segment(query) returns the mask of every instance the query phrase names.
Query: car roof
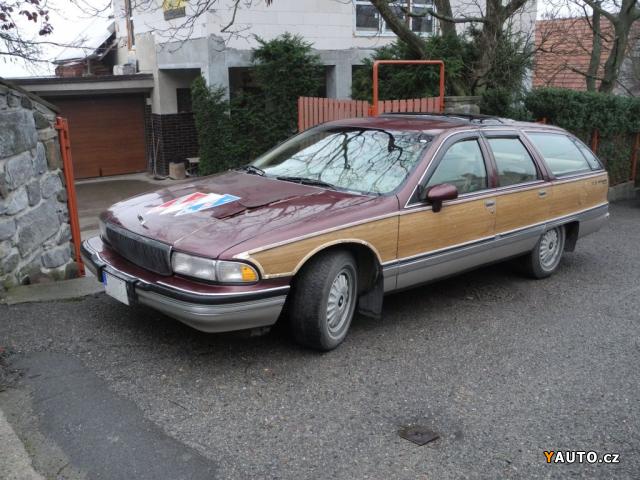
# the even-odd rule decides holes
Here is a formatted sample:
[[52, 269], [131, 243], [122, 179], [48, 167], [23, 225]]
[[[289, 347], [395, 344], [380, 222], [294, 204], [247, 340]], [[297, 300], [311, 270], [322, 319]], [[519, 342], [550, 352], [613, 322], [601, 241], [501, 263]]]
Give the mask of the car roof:
[[555, 126], [531, 122], [525, 122], [494, 116], [480, 115], [446, 114], [402, 113], [387, 113], [376, 116], [345, 119], [325, 123], [324, 126], [333, 127], [350, 127], [375, 128], [393, 130], [403, 130], [420, 131], [434, 135], [438, 135], [448, 130], [456, 129], [465, 130], [465, 127], [476, 129], [495, 129], [502, 126], [506, 129], [534, 129], [564, 131]]

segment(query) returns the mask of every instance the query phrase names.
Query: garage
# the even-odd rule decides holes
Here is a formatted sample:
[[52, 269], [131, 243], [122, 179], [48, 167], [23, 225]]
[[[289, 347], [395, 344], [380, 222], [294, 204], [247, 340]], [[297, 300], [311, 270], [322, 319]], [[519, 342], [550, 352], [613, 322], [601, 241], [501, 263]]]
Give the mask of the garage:
[[148, 160], [153, 152], [151, 146], [151, 133], [145, 113], [149, 108], [146, 104], [153, 87], [153, 76], [149, 74], [134, 74], [130, 75], [113, 75], [70, 77], [35, 77], [20, 79], [14, 83], [36, 94], [58, 107], [60, 115], [68, 119], [75, 178], [79, 179], [144, 172], [148, 170]]
[[69, 125], [75, 178], [97, 177], [140, 172], [147, 170], [145, 145], [144, 110], [145, 100], [142, 94], [130, 94], [128, 95], [97, 95], [89, 97], [66, 97], [50, 98], [49, 100], [60, 108], [60, 114], [68, 119]]

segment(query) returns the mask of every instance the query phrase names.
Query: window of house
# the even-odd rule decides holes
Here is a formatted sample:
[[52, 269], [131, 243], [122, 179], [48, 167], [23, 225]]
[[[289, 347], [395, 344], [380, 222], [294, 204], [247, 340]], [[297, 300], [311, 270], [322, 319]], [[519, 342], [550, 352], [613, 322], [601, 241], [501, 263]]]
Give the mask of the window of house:
[[163, 0], [163, 5], [164, 19], [169, 20], [184, 17], [186, 14], [186, 0]]
[[556, 176], [560, 176], [573, 174], [590, 171], [591, 167], [576, 145], [570, 138], [563, 134], [543, 133], [529, 133], [528, 135], [531, 140], [544, 159], [551, 172]]
[[496, 164], [498, 173], [500, 186], [507, 186], [534, 181], [538, 179], [538, 173], [534, 161], [520, 140], [516, 138], [489, 138], [488, 142], [492, 150]]
[[187, 113], [192, 112], [192, 105], [191, 88], [176, 88], [177, 104], [177, 109], [178, 113]]
[[[396, 13], [414, 32], [422, 34], [429, 34], [433, 33], [433, 17], [427, 13], [429, 8], [433, 8], [433, 4], [432, 0], [397, 0], [389, 5]], [[380, 34], [391, 35], [393, 32], [379, 14], [377, 10], [369, 1], [363, 0], [355, 0], [356, 28], [356, 33], [369, 34]], [[416, 17], [406, 16], [403, 11], [403, 8], [417, 14], [426, 14], [422, 17]]]
[[477, 140], [464, 140], [456, 143], [448, 149], [440, 161], [435, 171], [427, 183], [427, 187], [433, 186], [446, 183], [456, 186], [460, 194], [469, 193], [485, 189], [487, 188], [487, 177], [486, 168], [481, 150]]

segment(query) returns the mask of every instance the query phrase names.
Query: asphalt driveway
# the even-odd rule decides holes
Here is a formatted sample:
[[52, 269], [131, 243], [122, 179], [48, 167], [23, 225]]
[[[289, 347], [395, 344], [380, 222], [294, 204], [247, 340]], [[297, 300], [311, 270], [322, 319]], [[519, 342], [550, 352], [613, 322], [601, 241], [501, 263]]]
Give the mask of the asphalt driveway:
[[[136, 478], [431, 479], [490, 478], [638, 478], [640, 467], [640, 203], [613, 205], [610, 226], [580, 242], [576, 252], [566, 255], [556, 276], [539, 282], [521, 277], [510, 265], [499, 265], [386, 298], [383, 321], [357, 320], [345, 343], [338, 350], [323, 355], [300, 349], [278, 331], [257, 339], [243, 334], [205, 335], [144, 308], [131, 310], [101, 294], [78, 301], [0, 307], [0, 344], [5, 350], [0, 405], [32, 457], [35, 468], [49, 478], [128, 479]], [[619, 454], [619, 464], [546, 464], [544, 450], [572, 450]], [[439, 433], [439, 439], [421, 448], [397, 436], [397, 429], [416, 423]]]

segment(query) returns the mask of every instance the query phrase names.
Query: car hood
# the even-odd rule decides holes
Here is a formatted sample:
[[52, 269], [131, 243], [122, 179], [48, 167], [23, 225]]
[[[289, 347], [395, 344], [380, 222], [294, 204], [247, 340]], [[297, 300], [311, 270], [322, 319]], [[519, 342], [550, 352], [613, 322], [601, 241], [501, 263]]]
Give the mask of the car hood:
[[269, 243], [269, 231], [297, 222], [313, 221], [317, 216], [332, 215], [336, 210], [352, 207], [374, 199], [375, 197], [345, 193], [238, 172], [229, 172], [224, 174], [204, 178], [178, 186], [166, 188], [117, 203], [102, 215], [103, 219], [143, 236], [168, 243], [178, 250], [215, 258], [229, 248], [250, 238], [264, 236], [265, 244]]

